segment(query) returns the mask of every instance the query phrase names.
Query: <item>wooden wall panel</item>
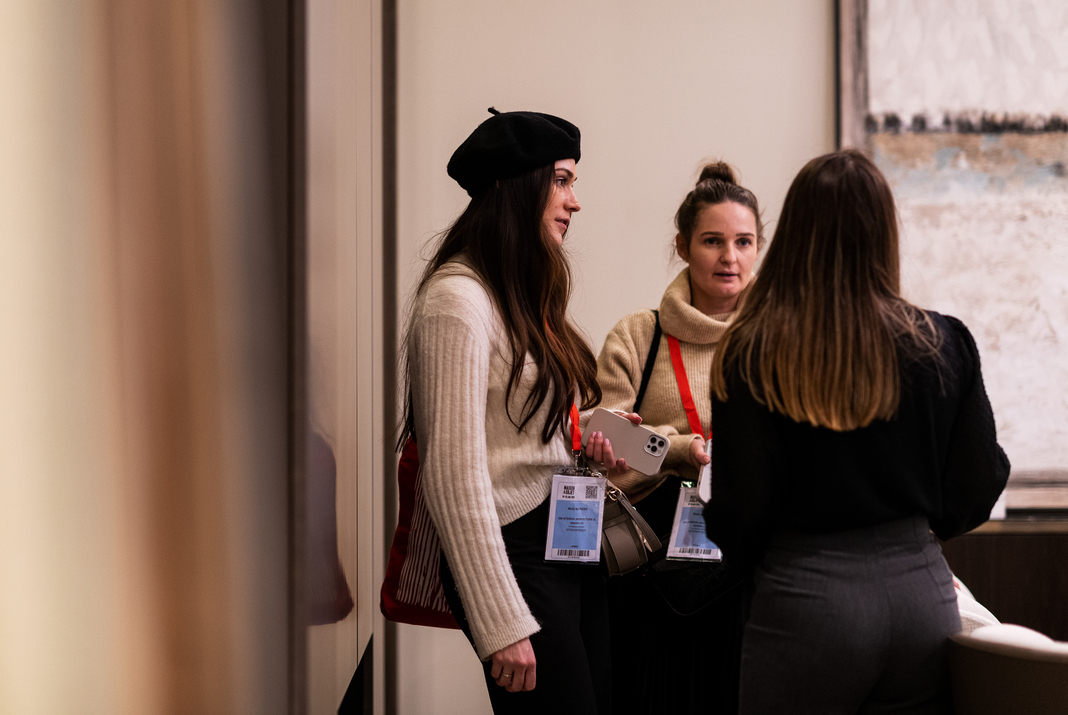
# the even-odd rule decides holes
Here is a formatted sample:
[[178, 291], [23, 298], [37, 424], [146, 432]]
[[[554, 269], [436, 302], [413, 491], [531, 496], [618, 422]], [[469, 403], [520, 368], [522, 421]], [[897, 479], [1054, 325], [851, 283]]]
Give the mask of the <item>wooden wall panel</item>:
[[[966, 584], [978, 601], [1002, 622], [1022, 625], [1039, 631], [1057, 640], [1068, 641], [1068, 609], [1065, 599], [1068, 588], [1068, 526], [1062, 522], [1056, 530], [1010, 533], [971, 533], [942, 544], [945, 558], [956, 575]], [[991, 523], [990, 527], [1001, 526]]]

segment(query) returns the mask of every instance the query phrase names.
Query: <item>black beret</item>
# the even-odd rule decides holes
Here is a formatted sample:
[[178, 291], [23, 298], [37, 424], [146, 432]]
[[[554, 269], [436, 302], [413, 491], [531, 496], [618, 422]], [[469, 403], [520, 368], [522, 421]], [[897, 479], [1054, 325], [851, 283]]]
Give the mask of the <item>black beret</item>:
[[573, 159], [577, 162], [580, 157], [580, 133], [577, 127], [564, 119], [543, 113], [521, 111], [500, 113], [490, 107], [492, 116], [477, 127], [472, 133], [454, 152], [447, 166], [448, 175], [455, 179], [472, 197], [495, 180], [516, 177], [563, 159]]

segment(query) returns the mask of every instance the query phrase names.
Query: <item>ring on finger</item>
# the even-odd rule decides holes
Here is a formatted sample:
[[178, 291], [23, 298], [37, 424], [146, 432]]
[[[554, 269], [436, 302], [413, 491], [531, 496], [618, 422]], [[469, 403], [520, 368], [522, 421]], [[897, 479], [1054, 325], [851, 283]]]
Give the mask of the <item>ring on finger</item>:
[[512, 678], [514, 674], [510, 673], [502, 673], [501, 676], [503, 678]]

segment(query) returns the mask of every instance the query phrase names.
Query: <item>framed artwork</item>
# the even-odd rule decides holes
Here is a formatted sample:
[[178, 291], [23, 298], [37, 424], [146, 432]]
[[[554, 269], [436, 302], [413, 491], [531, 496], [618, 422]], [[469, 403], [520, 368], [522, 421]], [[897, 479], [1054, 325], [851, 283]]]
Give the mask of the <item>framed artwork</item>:
[[983, 361], [983, 373], [996, 416], [999, 439], [1013, 465], [1007, 497], [1009, 512], [1068, 510], [1068, 127], [1068, 4], [1060, 0], [839, 0], [839, 145], [858, 148], [869, 154], [889, 180], [897, 202], [902, 231], [902, 291], [916, 305], [961, 318], [975, 336]]

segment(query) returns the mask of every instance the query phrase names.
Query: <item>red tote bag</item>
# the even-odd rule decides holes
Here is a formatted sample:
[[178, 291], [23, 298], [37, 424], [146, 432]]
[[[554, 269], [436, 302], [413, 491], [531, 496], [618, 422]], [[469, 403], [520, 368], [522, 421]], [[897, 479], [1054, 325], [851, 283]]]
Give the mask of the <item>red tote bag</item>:
[[403, 447], [398, 466], [399, 508], [398, 523], [393, 540], [381, 592], [380, 607], [384, 616], [390, 621], [434, 627], [458, 629], [458, 625], [446, 602], [439, 572], [441, 552], [440, 540], [429, 514], [420, 482], [419, 459], [415, 441], [409, 438]]

